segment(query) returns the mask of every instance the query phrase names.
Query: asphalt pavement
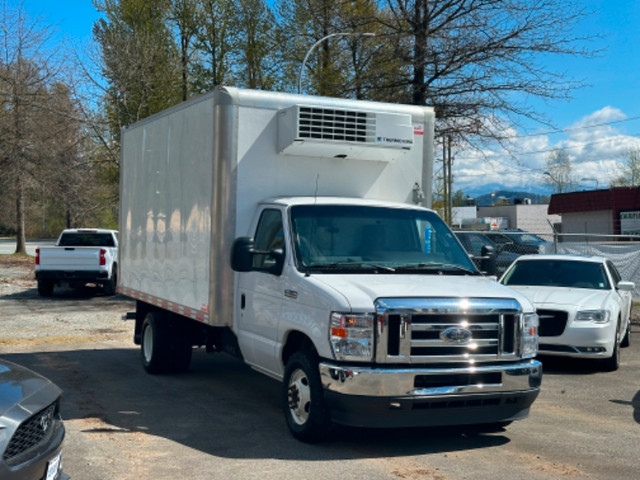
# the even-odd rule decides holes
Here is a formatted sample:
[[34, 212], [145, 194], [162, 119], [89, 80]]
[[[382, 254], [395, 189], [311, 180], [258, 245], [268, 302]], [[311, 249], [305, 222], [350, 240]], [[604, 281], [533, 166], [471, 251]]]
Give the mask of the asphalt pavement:
[[[35, 256], [35, 251], [38, 246], [53, 245], [55, 244], [55, 239], [46, 239], [42, 240], [38, 239], [34, 239], [26, 241], [27, 254], [31, 256]], [[11, 254], [15, 253], [16, 249], [16, 239], [3, 237], [4, 238], [0, 238], [0, 254]]]

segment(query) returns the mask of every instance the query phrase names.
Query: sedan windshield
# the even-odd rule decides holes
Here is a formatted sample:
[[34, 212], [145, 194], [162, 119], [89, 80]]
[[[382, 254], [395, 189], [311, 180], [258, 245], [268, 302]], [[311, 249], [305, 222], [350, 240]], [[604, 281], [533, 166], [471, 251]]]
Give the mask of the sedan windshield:
[[557, 287], [565, 287], [595, 289], [611, 289], [603, 264], [591, 262], [584, 262], [572, 260], [557, 260], [537, 259], [535, 260], [524, 260], [516, 262], [501, 281], [505, 285], [527, 285]]
[[327, 205], [300, 205], [291, 208], [291, 219], [297, 268], [302, 271], [309, 271], [359, 273], [363, 272], [394, 273], [418, 272], [423, 273], [478, 274], [476, 268], [444, 222], [434, 212], [408, 209], [361, 206]]

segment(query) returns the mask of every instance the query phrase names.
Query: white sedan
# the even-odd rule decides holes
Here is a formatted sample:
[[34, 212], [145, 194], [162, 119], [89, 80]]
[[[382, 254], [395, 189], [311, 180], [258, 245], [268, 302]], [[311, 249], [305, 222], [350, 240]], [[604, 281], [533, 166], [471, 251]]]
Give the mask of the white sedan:
[[539, 350], [541, 354], [601, 359], [606, 370], [617, 370], [620, 362], [620, 347], [629, 346], [632, 291], [636, 288], [633, 282], [624, 281], [611, 261], [603, 257], [570, 255], [525, 255], [518, 258], [507, 270], [500, 279], [501, 283], [523, 294], [535, 305], [539, 318]]

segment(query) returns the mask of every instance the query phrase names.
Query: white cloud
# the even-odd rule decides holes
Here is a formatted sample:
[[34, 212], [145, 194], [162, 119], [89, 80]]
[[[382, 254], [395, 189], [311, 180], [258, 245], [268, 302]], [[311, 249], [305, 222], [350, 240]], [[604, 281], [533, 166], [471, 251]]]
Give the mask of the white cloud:
[[[627, 126], [637, 118], [628, 119], [622, 110], [607, 106], [581, 118], [570, 126], [559, 132], [548, 132], [538, 135], [520, 135], [512, 128], [505, 128], [504, 135], [510, 137], [508, 149], [495, 143], [480, 150], [466, 149], [456, 153], [453, 167], [454, 179], [454, 190], [478, 192], [483, 185], [502, 185], [505, 189], [538, 191], [549, 191], [550, 187], [544, 174], [547, 158], [554, 149], [564, 149], [571, 158], [574, 178], [579, 181], [583, 178], [597, 179], [598, 188], [607, 187], [611, 179], [617, 175], [622, 160], [630, 149], [640, 148], [640, 138], [626, 133]], [[585, 188], [594, 188], [596, 183], [591, 180], [581, 182]]]

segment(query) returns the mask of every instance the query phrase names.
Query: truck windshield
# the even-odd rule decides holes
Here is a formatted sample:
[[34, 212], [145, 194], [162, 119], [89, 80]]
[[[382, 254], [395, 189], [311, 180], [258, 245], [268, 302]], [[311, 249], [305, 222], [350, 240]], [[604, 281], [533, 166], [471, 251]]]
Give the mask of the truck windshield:
[[306, 271], [333, 272], [337, 270], [356, 273], [373, 270], [386, 273], [411, 271], [440, 272], [459, 274], [479, 274], [472, 262], [443, 221], [433, 212], [409, 209], [362, 206], [328, 205], [300, 205], [291, 207], [290, 211], [297, 270]]

